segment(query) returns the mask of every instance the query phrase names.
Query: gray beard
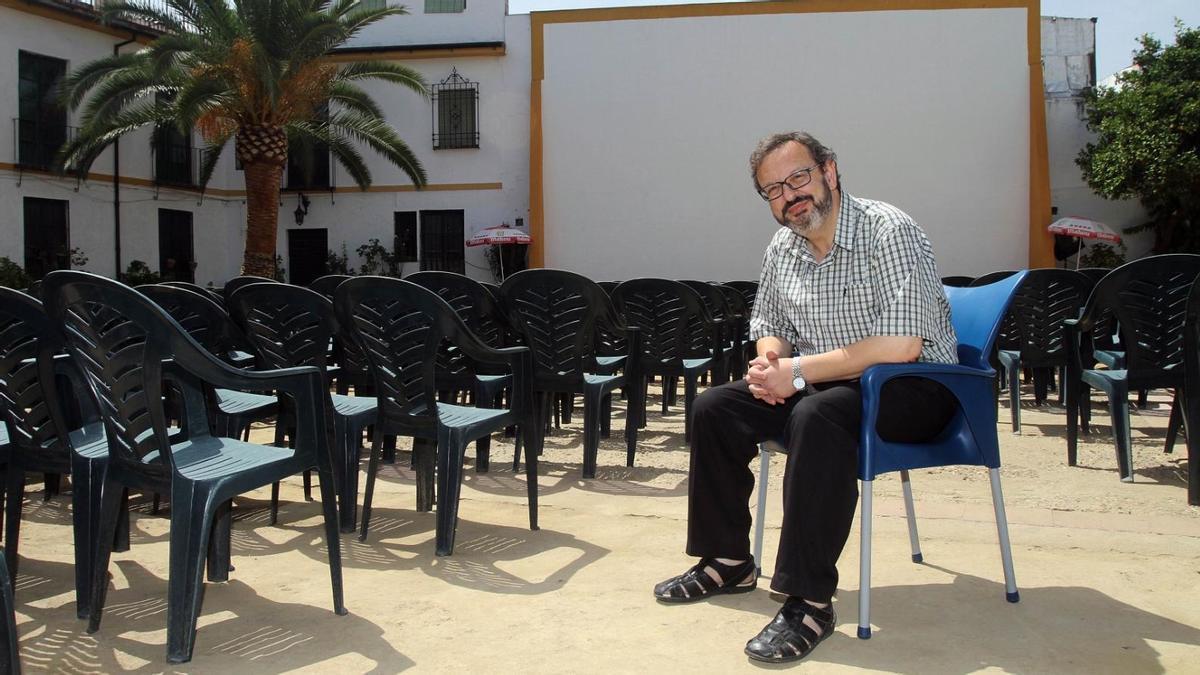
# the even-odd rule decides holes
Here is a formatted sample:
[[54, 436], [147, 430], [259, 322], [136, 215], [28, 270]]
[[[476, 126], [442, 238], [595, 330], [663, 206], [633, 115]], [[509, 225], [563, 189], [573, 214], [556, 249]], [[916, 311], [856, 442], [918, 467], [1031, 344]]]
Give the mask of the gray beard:
[[785, 220], [780, 222], [797, 234], [803, 236], [817, 229], [820, 225], [822, 220], [832, 211], [833, 201], [832, 191], [825, 182], [826, 198], [822, 201], [814, 200], [808, 213], [801, 221], [793, 223]]

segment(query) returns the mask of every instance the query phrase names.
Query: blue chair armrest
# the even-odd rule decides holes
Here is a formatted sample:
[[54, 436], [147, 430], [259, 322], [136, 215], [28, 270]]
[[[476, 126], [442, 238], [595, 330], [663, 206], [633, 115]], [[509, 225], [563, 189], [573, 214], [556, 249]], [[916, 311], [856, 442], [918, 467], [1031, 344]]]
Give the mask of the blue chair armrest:
[[967, 424], [981, 440], [988, 430], [995, 434], [995, 399], [994, 380], [997, 372], [990, 368], [985, 370], [957, 364], [923, 363], [878, 364], [867, 369], [861, 379], [863, 413], [860, 430], [860, 474], [873, 477], [875, 473], [873, 458], [881, 447], [893, 445], [881, 439], [876, 431], [878, 420], [882, 388], [890, 380], [902, 377], [919, 377], [939, 382], [951, 392], [967, 419]]

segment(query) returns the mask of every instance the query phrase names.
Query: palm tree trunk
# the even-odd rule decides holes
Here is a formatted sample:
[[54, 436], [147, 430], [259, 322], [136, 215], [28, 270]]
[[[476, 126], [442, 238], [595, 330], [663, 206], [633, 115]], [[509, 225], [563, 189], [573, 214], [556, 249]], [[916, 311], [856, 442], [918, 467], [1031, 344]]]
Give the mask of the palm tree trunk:
[[243, 274], [274, 278], [280, 181], [287, 157], [288, 141], [285, 130], [277, 125], [250, 125], [239, 127], [236, 139], [236, 155], [243, 165], [247, 194], [247, 227], [243, 266]]
[[247, 227], [242, 274], [274, 278], [277, 243], [277, 228], [279, 204], [279, 192], [283, 168], [278, 162], [264, 162], [260, 161], [243, 165], [247, 196]]

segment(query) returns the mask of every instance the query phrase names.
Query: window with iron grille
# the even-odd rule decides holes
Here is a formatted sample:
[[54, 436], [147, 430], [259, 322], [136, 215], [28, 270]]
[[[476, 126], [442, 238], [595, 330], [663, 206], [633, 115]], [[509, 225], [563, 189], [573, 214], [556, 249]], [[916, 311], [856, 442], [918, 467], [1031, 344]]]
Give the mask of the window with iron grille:
[[[287, 189], [329, 189], [331, 185], [331, 158], [329, 146], [322, 142], [306, 139], [289, 142], [287, 169]], [[320, 105], [314, 116], [314, 121], [326, 121], [329, 115], [328, 104]]]
[[[154, 175], [155, 183], [161, 185], [193, 186], [196, 178], [193, 174], [193, 150], [191, 144], [191, 133], [183, 133], [174, 124], [164, 124], [156, 127], [152, 137], [154, 161]], [[160, 94], [156, 96], [158, 103], [169, 103], [172, 97]]]
[[417, 243], [417, 213], [410, 211], [405, 212], [394, 212], [394, 254], [398, 263], [413, 262], [419, 262]]
[[446, 79], [432, 87], [433, 111], [433, 149], [479, 148], [478, 113], [479, 85], [464, 78], [454, 69]]
[[367, 11], [377, 11], [388, 7], [387, 0], [360, 0], [360, 9]]
[[460, 13], [465, 11], [466, 0], [425, 0], [425, 13]]
[[24, 251], [25, 269], [29, 276], [36, 280], [40, 279], [51, 271], [70, 268], [69, 219], [68, 201], [61, 200], [25, 197], [23, 201], [24, 213]]
[[464, 214], [464, 210], [426, 210], [420, 212], [420, 269], [448, 271], [465, 274]]
[[67, 113], [57, 102], [57, 88], [66, 71], [67, 61], [24, 51], [18, 53], [19, 115], [15, 122], [18, 149], [17, 161], [21, 166], [36, 169], [50, 169], [58, 151], [67, 139]]

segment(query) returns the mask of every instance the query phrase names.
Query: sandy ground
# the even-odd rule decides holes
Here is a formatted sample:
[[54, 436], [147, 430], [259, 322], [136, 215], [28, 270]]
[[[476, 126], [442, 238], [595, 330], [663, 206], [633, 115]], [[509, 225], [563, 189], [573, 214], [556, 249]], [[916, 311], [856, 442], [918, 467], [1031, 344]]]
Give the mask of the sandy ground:
[[[434, 514], [415, 512], [415, 486], [406, 451], [380, 474], [370, 540], [361, 544], [353, 534], [342, 536], [347, 616], [334, 616], [318, 505], [303, 500], [298, 477], [284, 486], [280, 524], [267, 525], [266, 490], [237, 501], [233, 540], [235, 570], [227, 584], [208, 584], [193, 661], [175, 670], [165, 663], [167, 517], [150, 515], [147, 500], [135, 499], [132, 549], [114, 556], [113, 581], [101, 630], [89, 636], [75, 617], [69, 496], [42, 503], [40, 491], [27, 492], [16, 603], [23, 660], [27, 672], [386, 673], [411, 669], [427, 672], [754, 672], [741, 648], [778, 610], [765, 578], [754, 593], [685, 606], [660, 606], [649, 595], [653, 583], [683, 570], [688, 456], [682, 437], [682, 409], [661, 417], [654, 392], [648, 429], [642, 433], [635, 468], [626, 468], [619, 432], [602, 444], [597, 479], [580, 480], [582, 414], [549, 437], [540, 469], [540, 531], [528, 530], [524, 477], [510, 471], [511, 442], [495, 438], [491, 473], [467, 472], [453, 557], [434, 556]], [[1161, 391], [1133, 415], [1136, 483], [1120, 484], [1106, 416], [1097, 398], [1094, 431], [1080, 446], [1079, 466], [1066, 466], [1064, 410], [1053, 405], [1036, 409], [1027, 390], [1020, 436], [1009, 430], [1007, 403], [1000, 410], [1004, 485], [1021, 603], [1006, 603], [986, 471], [964, 467], [913, 473], [925, 564], [911, 563], [898, 479], [893, 475], [876, 480], [872, 640], [856, 640], [859, 548], [857, 524], [842, 558], [838, 632], [797, 668], [801, 671], [1096, 673], [1200, 672], [1200, 512], [1186, 504], [1185, 448], [1163, 454], [1169, 398]], [[778, 492], [784, 457], [772, 459], [764, 568], [769, 575], [778, 536]], [[623, 405], [617, 404], [615, 430], [624, 426]]]

